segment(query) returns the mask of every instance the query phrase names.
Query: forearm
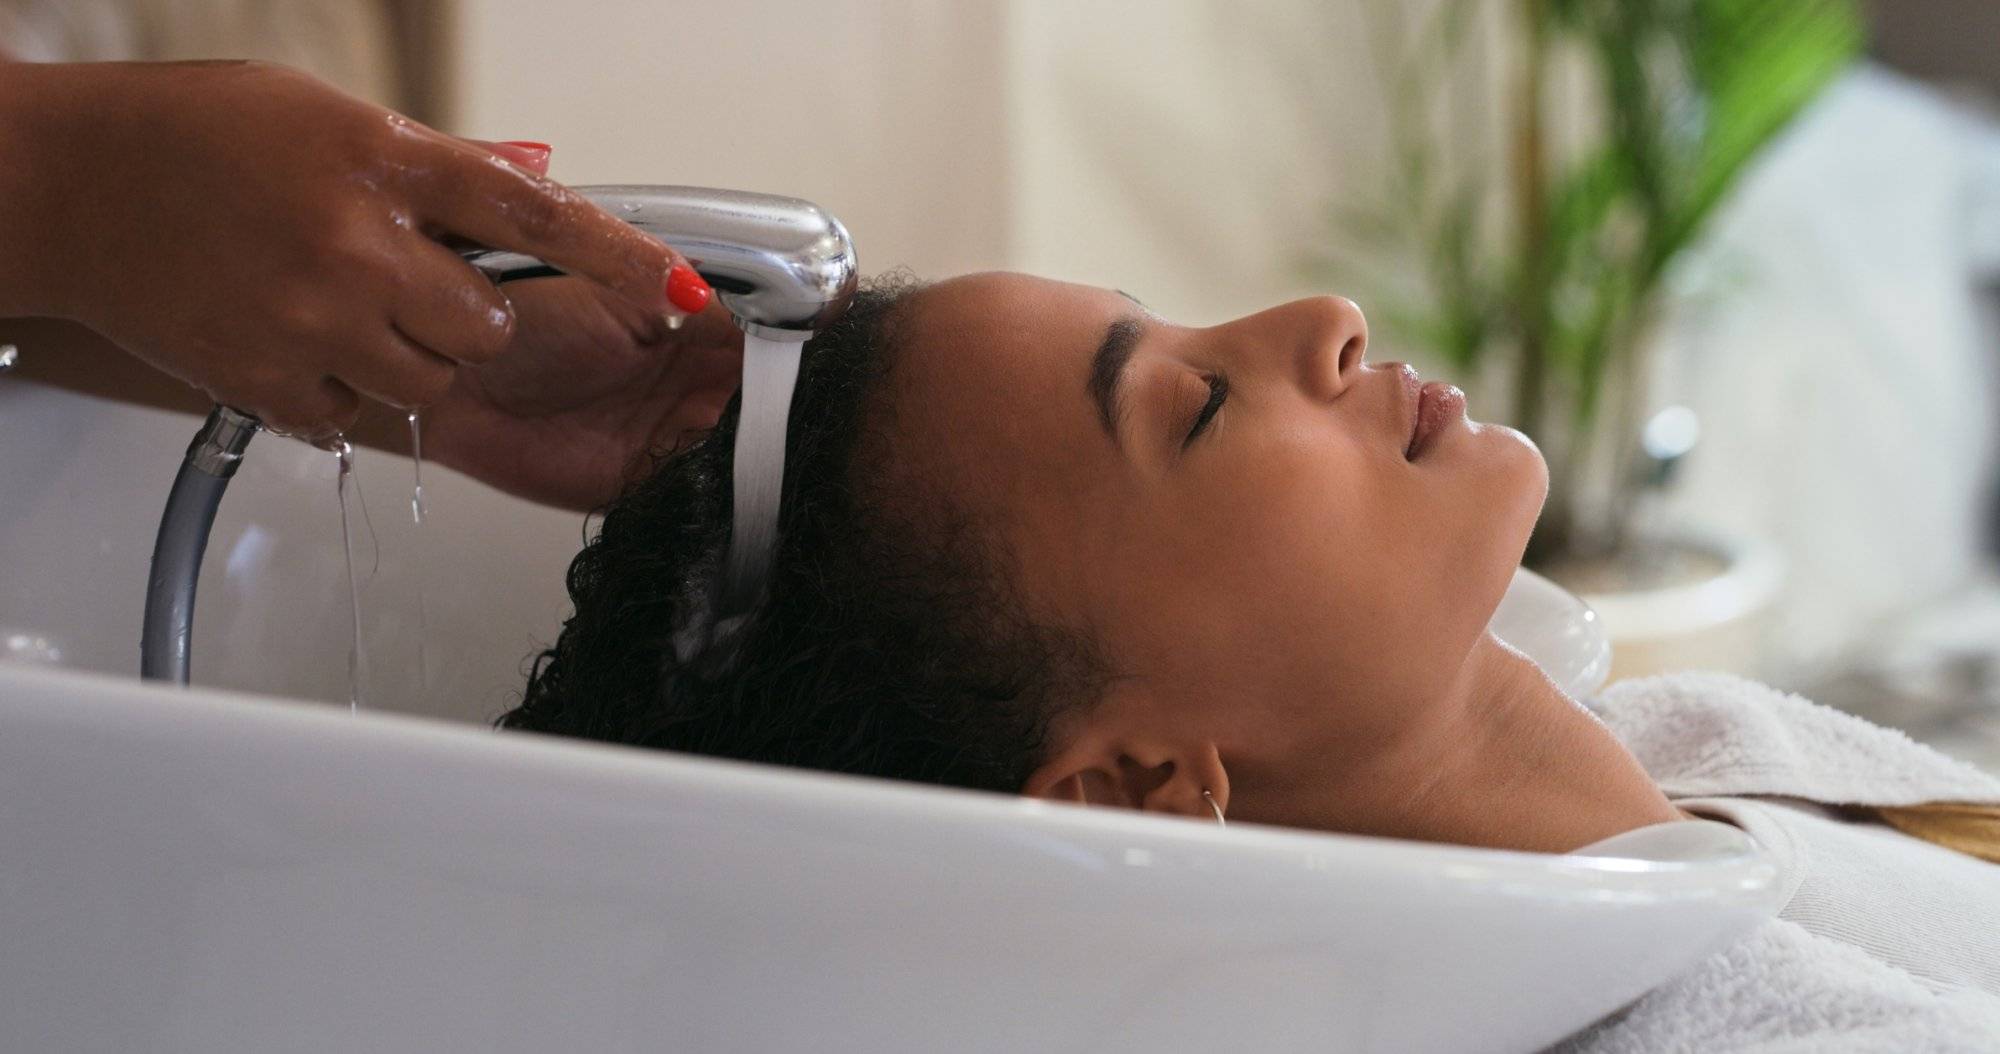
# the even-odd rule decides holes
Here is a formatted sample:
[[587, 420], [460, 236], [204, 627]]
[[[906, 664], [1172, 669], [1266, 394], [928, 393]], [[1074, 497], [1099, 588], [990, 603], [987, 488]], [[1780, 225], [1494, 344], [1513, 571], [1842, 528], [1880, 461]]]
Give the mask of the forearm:
[[53, 302], [51, 278], [63, 264], [62, 253], [50, 241], [57, 224], [54, 186], [65, 178], [46, 129], [51, 125], [48, 67], [0, 60], [0, 318], [61, 313]]
[[[91, 396], [165, 410], [205, 416], [215, 403], [201, 390], [159, 371], [80, 323], [48, 318], [0, 319], [0, 345], [11, 344], [20, 348], [18, 365], [7, 378], [33, 381]], [[361, 417], [345, 434], [355, 444], [397, 453], [408, 453], [410, 446], [406, 412], [371, 401], [365, 403]]]
[[13, 62], [0, 45], [0, 343], [17, 346], [20, 361], [9, 377], [44, 383], [85, 394], [169, 410], [204, 412], [208, 402], [199, 391], [153, 368], [79, 322], [53, 316], [62, 311], [50, 280], [71, 263], [59, 240], [60, 183], [68, 178], [47, 129], [62, 120], [53, 101], [61, 95], [61, 68]]
[[0, 343], [19, 347], [19, 363], [6, 378], [34, 381], [88, 395], [169, 410], [204, 414], [212, 402], [201, 392], [130, 355], [113, 342], [78, 323], [52, 318], [0, 318]]
[[25, 227], [25, 207], [31, 195], [33, 180], [33, 150], [27, 136], [18, 87], [21, 66], [0, 53], [0, 317], [32, 312], [32, 291], [23, 287], [30, 270], [27, 258], [33, 255]]

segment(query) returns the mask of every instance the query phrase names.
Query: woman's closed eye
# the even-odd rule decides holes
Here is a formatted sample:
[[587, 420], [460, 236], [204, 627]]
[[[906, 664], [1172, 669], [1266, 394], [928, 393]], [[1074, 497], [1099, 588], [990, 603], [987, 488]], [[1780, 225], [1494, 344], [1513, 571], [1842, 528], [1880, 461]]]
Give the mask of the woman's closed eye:
[[1229, 383], [1227, 377], [1220, 374], [1206, 374], [1202, 378], [1208, 389], [1207, 398], [1197, 413], [1181, 445], [1183, 451], [1189, 448], [1209, 427], [1220, 411], [1229, 394]]

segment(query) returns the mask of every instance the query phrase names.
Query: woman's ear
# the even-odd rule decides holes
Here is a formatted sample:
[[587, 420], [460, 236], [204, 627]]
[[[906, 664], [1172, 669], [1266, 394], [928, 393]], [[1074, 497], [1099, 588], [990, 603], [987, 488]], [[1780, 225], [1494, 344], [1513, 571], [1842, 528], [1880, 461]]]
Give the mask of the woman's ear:
[[1229, 778], [1213, 741], [1178, 742], [1121, 737], [1098, 739], [1087, 735], [1059, 751], [1030, 776], [1020, 792], [1025, 796], [1092, 805], [1107, 805], [1153, 812], [1172, 813], [1212, 822], [1215, 814], [1203, 792], [1213, 797], [1218, 808], [1227, 810]]
[[1117, 778], [1118, 766], [1112, 761], [1066, 753], [1047, 762], [1030, 776], [1021, 792], [1024, 796], [1084, 804], [1135, 807], [1128, 789]]

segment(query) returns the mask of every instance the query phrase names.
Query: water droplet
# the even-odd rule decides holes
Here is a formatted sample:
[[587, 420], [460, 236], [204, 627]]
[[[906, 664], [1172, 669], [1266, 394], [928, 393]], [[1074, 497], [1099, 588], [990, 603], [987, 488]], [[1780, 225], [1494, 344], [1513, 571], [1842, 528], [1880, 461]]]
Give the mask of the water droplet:
[[666, 324], [669, 330], [677, 331], [682, 328], [685, 322], [686, 316], [680, 313], [670, 312], [665, 315]]
[[422, 477], [422, 461], [423, 463], [420, 412], [412, 411], [408, 416], [411, 439], [413, 471], [413, 488], [411, 506], [413, 523], [421, 528], [424, 521], [424, 495]]
[[[413, 474], [411, 508], [413, 525], [417, 532], [417, 543], [421, 544], [425, 519], [425, 504], [421, 470], [422, 466], [422, 441], [420, 412], [412, 411], [408, 416], [411, 439]], [[417, 650], [418, 694], [420, 698], [425, 695], [428, 685], [427, 625], [428, 621], [427, 596], [422, 569], [424, 565], [420, 552], [415, 574], [418, 609]]]
[[351, 712], [357, 712], [362, 701], [366, 672], [366, 656], [362, 633], [361, 588], [355, 567], [353, 539], [348, 506], [348, 493], [351, 486], [371, 545], [375, 547], [375, 562], [369, 573], [371, 580], [379, 564], [380, 552], [366, 506], [355, 477], [352, 445], [342, 436], [337, 436], [331, 448], [338, 461], [337, 488], [350, 608], [352, 632], [349, 657], [349, 691]]
[[13, 368], [18, 361], [18, 347], [11, 344], [0, 345], [0, 372], [4, 372]]

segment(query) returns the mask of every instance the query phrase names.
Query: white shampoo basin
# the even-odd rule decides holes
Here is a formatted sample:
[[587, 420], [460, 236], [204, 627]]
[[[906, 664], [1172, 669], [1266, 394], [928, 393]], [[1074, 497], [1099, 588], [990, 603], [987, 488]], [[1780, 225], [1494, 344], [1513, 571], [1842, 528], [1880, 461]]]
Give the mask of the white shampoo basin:
[[1749, 843], [1695, 864], [1546, 856], [1194, 822], [608, 747], [202, 690], [185, 691], [45, 666], [0, 664], [0, 1029], [6, 1049], [30, 1051], [1101, 1051], [1530, 1051], [1584, 1025], [1673, 975], [1774, 911], [1773, 870]]
[[[0, 1049], [31, 1051], [1080, 1051], [1532, 1051], [1653, 987], [1775, 911], [1772, 869], [1746, 840], [1696, 864], [1540, 856], [1177, 820], [598, 746], [278, 699], [345, 699], [348, 615], [329, 457], [295, 444], [260, 438], [223, 505], [206, 563], [196, 624], [194, 680], [258, 692], [178, 691], [87, 671], [136, 672], [139, 602], [161, 500], [196, 420], [10, 383], [0, 391], [0, 828]], [[364, 587], [371, 704], [480, 723], [510, 706], [524, 655], [553, 636], [578, 519], [510, 500], [436, 467], [425, 470], [432, 515], [421, 537], [396, 512], [408, 498], [408, 464], [364, 452], [361, 476], [381, 534], [380, 571]], [[1579, 699], [1602, 683], [1609, 653], [1593, 614], [1566, 593], [1523, 571], [1493, 625]], [[428, 591], [429, 677], [418, 670], [419, 589]]]

